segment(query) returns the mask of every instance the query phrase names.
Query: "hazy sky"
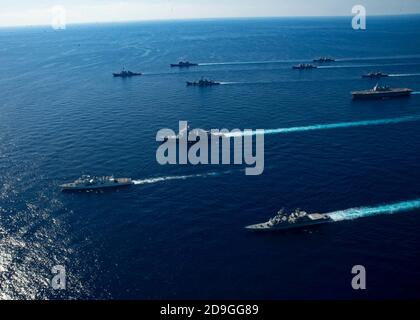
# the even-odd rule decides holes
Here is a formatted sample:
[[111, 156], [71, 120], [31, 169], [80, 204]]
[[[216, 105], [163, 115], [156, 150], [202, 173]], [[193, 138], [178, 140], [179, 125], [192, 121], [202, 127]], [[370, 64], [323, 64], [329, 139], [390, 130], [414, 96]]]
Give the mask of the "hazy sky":
[[317, 16], [350, 15], [352, 6], [360, 3], [366, 7], [368, 15], [420, 13], [420, 0], [0, 0], [0, 26], [21, 25], [47, 25], [51, 23], [51, 8], [58, 5], [63, 6], [66, 10], [68, 23], [102, 22], [115, 21], [170, 19], [181, 19], [227, 17], [301, 16]]

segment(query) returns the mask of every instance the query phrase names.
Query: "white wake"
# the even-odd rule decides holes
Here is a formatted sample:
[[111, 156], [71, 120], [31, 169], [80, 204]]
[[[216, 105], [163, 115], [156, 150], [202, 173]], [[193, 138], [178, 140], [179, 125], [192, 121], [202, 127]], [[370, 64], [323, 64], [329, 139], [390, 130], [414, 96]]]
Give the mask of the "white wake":
[[401, 123], [410, 122], [420, 121], [420, 115], [416, 115], [414, 116], [407, 116], [403, 117], [382, 119], [374, 120], [369, 120], [349, 122], [343, 122], [327, 124], [319, 124], [304, 126], [290, 127], [286, 128], [270, 129], [266, 129], [258, 131], [236, 132], [228, 133], [224, 135], [227, 137], [236, 137], [248, 135], [256, 135], [262, 133], [266, 135], [279, 134], [286, 134], [291, 133], [311, 131], [326, 130], [346, 128], [356, 127], [375, 126]]
[[163, 182], [175, 180], [185, 180], [195, 178], [200, 178], [215, 177], [223, 174], [227, 174], [229, 172], [212, 172], [208, 173], [199, 174], [187, 175], [171, 176], [157, 177], [138, 180], [133, 180], [134, 185], [138, 185], [153, 184]]
[[335, 221], [352, 220], [360, 218], [365, 217], [373, 216], [383, 214], [393, 214], [401, 212], [414, 210], [416, 209], [420, 209], [420, 199], [415, 199], [417, 200], [406, 201], [389, 204], [382, 205], [371, 207], [366, 207], [352, 208], [328, 213], [328, 216]]

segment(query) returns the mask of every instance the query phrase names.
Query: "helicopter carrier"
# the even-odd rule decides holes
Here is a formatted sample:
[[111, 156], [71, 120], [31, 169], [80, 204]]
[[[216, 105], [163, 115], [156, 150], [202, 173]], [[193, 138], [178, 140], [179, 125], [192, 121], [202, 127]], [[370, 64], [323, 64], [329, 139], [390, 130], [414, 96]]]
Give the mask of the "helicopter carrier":
[[353, 99], [381, 99], [386, 98], [405, 97], [410, 96], [413, 90], [408, 88], [392, 88], [388, 86], [379, 86], [378, 84], [372, 89], [359, 91], [355, 91], [351, 92]]

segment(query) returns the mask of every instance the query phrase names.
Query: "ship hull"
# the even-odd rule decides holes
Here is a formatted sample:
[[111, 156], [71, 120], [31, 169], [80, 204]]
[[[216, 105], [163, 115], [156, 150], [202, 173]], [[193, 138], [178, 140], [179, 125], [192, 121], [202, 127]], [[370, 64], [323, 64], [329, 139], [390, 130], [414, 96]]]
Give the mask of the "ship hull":
[[[188, 139], [188, 135], [187, 137], [181, 137], [177, 135], [177, 136], [164, 137], [163, 142], [163, 143], [170, 142], [180, 143], [181, 139], [185, 139], [188, 145], [192, 145], [196, 143], [200, 140], [200, 132], [196, 132], [194, 135], [194, 132], [189, 132], [193, 134], [192, 136], [197, 140], [192, 141]], [[209, 142], [211, 141], [212, 137], [214, 137], [218, 139], [225, 137], [224, 134], [220, 133], [221, 134], [214, 133], [208, 132], [210, 131], [204, 131], [204, 129], [201, 133], [206, 135], [207, 138]]]
[[263, 232], [278, 231], [282, 231], [294, 229], [301, 229], [310, 227], [314, 227], [318, 225], [322, 225], [325, 224], [334, 222], [332, 221], [321, 221], [323, 222], [318, 222], [299, 224], [290, 224], [286, 226], [265, 228], [262, 228], [250, 226], [246, 227], [247, 230], [253, 232]]
[[325, 218], [318, 220], [307, 220], [303, 222], [291, 223], [278, 224], [273, 226], [268, 222], [259, 224], [251, 225], [244, 228], [247, 230], [253, 232], [260, 232], [277, 231], [295, 229], [300, 229], [309, 227], [313, 227], [318, 225], [330, 223], [335, 222], [328, 215], [324, 215]]
[[105, 183], [94, 185], [81, 185], [73, 183], [64, 184], [60, 186], [63, 192], [64, 191], [83, 191], [94, 190], [109, 189], [113, 189], [127, 187], [133, 185], [133, 183], [131, 179], [125, 178], [121, 178], [116, 180], [119, 182], [109, 183]]
[[114, 189], [126, 187], [127, 187], [133, 184], [131, 183], [127, 184], [110, 185], [96, 186], [87, 186], [79, 187], [65, 186], [61, 186], [62, 190], [62, 191], [66, 192], [77, 191], [84, 191], [93, 190]]
[[116, 77], [127, 78], [136, 76], [140, 76], [143, 74], [139, 73], [128, 75], [123, 75], [121, 74], [113, 73], [113, 76]]
[[408, 89], [402, 89], [404, 90], [397, 91], [377, 92], [362, 92], [364, 91], [358, 92], [352, 92], [352, 95], [353, 99], [358, 100], [380, 99], [388, 98], [407, 97], [411, 96], [412, 90]]
[[191, 82], [187, 82], [187, 86], [193, 86], [204, 87], [208, 87], [220, 85], [220, 83], [215, 82], [215, 83], [204, 85], [198, 84], [200, 83]]
[[303, 67], [293, 66], [292, 68], [296, 70], [306, 70], [317, 69], [317, 68], [316, 66], [310, 67]]
[[169, 65], [172, 67], [186, 68], [196, 66], [198, 66], [198, 64], [192, 64], [184, 65], [174, 64]]
[[377, 79], [385, 77], [389, 77], [389, 75], [379, 75], [375, 76], [369, 75], [362, 75], [362, 78], [364, 78]]

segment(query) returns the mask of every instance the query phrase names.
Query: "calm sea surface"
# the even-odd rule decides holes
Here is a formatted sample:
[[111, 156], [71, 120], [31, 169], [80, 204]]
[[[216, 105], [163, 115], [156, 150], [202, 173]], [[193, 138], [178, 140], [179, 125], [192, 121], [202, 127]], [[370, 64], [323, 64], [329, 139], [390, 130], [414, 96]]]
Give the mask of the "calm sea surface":
[[[290, 299], [419, 297], [420, 279], [420, 209], [417, 200], [420, 194], [420, 94], [404, 99], [363, 102], [351, 101], [350, 91], [371, 88], [377, 80], [361, 79], [363, 72], [380, 71], [393, 75], [380, 83], [420, 91], [420, 16], [368, 19], [367, 31], [353, 31], [350, 18], [312, 19], [221, 20], [73, 26], [58, 32], [48, 28], [0, 29], [0, 298], [111, 298], [118, 299], [255, 298]], [[188, 120], [193, 127], [209, 128], [273, 129], [322, 125], [313, 130], [277, 131], [265, 136], [265, 170], [262, 176], [245, 176], [242, 166], [160, 166], [156, 161], [156, 132], [163, 127], [177, 129], [179, 120]], [[363, 207], [383, 208], [358, 210], [361, 219], [343, 221], [313, 229], [267, 234], [250, 234], [243, 229], [244, 225], [265, 221], [283, 207], [289, 210], [299, 208], [312, 212], [328, 212]], [[75, 179], [83, 174], [131, 177], [139, 183], [127, 189], [102, 192], [67, 194], [61, 192], [57, 185]], [[48, 283], [53, 265], [65, 265], [67, 273], [67, 290], [60, 292], [52, 291]], [[323, 68], [301, 72], [291, 69], [292, 65], [325, 55], [335, 57], [338, 61]], [[362, 292], [351, 289], [351, 268], [359, 263], [367, 268], [367, 290]], [[185, 87], [185, 81], [203, 77], [222, 81], [224, 85], [208, 88]], [[144, 72], [145, 76], [128, 79], [113, 78], [112, 73], [124, 68]], [[182, 59], [202, 64], [197, 67], [180, 70], [167, 66]], [[322, 130], [324, 124], [360, 122], [364, 125], [343, 126]], [[398, 119], [390, 123], [374, 124], [378, 119]], [[377, 207], [398, 202], [395, 207]], [[408, 205], [413, 211], [399, 211]]]

